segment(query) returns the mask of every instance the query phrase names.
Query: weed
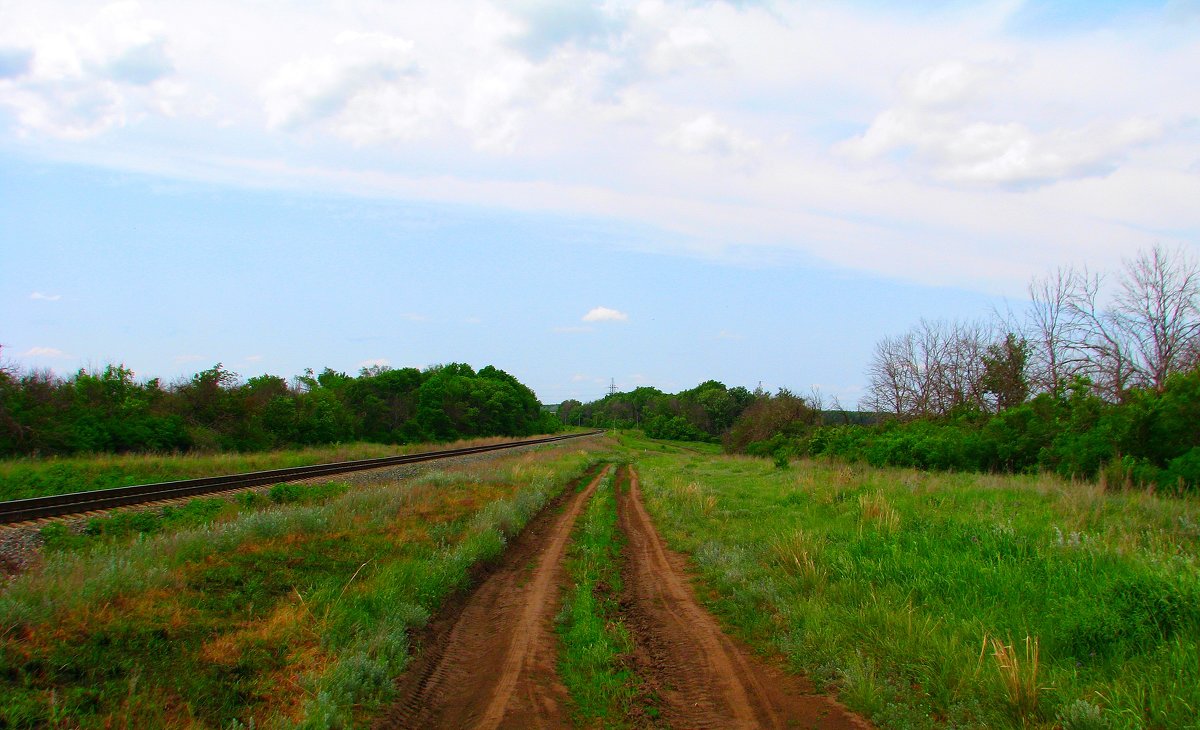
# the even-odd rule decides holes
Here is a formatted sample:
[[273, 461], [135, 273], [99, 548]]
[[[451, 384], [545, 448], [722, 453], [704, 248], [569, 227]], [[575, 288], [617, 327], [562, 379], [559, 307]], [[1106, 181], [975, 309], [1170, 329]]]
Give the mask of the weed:
[[900, 521], [899, 515], [891, 505], [881, 490], [871, 493], [864, 493], [859, 496], [859, 504], [861, 512], [861, 519], [864, 524], [872, 524], [884, 531], [892, 531], [898, 528]]
[[1083, 699], [1079, 699], [1060, 709], [1056, 716], [1064, 730], [1109, 730], [1113, 725], [1104, 714], [1102, 708]]
[[778, 565], [785, 571], [794, 575], [810, 590], [817, 589], [825, 584], [827, 577], [827, 570], [819, 563], [821, 546], [802, 530], [796, 530], [789, 533], [779, 535], [772, 539], [769, 546], [771, 554]]
[[1043, 688], [1038, 685], [1039, 657], [1039, 643], [1036, 637], [1025, 637], [1025, 645], [1024, 658], [1020, 657], [1014, 647], [998, 639], [984, 636], [984, 647], [980, 657], [981, 661], [989, 646], [992, 651], [992, 657], [1010, 706], [1019, 718], [1031, 717], [1036, 710], [1040, 692]]

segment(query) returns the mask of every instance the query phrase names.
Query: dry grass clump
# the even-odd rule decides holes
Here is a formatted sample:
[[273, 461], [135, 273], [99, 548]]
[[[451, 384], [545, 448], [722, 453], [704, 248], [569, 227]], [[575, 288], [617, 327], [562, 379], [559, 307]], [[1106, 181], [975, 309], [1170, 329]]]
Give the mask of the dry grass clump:
[[706, 517], [711, 517], [716, 514], [718, 503], [717, 496], [706, 493], [706, 489], [698, 482], [692, 481], [685, 484], [682, 480], [676, 478], [671, 480], [667, 486], [672, 495], [673, 501]]
[[789, 533], [780, 533], [769, 542], [769, 552], [773, 560], [780, 568], [799, 579], [801, 583], [811, 588], [824, 585], [828, 574], [821, 562], [821, 543], [802, 530], [796, 530]]
[[900, 520], [898, 512], [893, 508], [881, 490], [873, 492], [864, 493], [859, 496], [859, 503], [861, 511], [860, 519], [862, 524], [872, 524], [884, 531], [893, 531], [899, 527]]
[[1037, 638], [1027, 636], [1024, 642], [1025, 646], [1024, 657], [1019, 655], [1014, 645], [1007, 644], [1000, 640], [985, 635], [979, 659], [981, 666], [989, 645], [992, 650], [992, 658], [999, 675], [1001, 683], [1011, 707], [1020, 718], [1029, 717], [1036, 710], [1040, 691], [1047, 688], [1039, 687], [1037, 678], [1039, 667], [1039, 643]]

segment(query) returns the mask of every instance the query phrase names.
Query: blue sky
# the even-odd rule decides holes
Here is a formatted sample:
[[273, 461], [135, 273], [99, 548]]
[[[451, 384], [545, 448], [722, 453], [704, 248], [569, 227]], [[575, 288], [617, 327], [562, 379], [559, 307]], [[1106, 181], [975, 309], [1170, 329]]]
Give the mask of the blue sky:
[[70, 3], [0, 3], [0, 343], [8, 363], [65, 372], [122, 361], [142, 376], [171, 379], [220, 362], [244, 376], [326, 367], [354, 372], [364, 364], [495, 363], [530, 384], [545, 402], [599, 397], [609, 381], [679, 390], [706, 379], [824, 393], [855, 404], [875, 341], [926, 318], [985, 318], [994, 307], [1020, 309], [1028, 279], [1062, 263], [1108, 268], [1155, 242], [1200, 249], [1200, 13], [1195, 3], [943, 2], [915, 13], [885, 4], [630, 2], [343, 3], [336, 9], [262, 3]]

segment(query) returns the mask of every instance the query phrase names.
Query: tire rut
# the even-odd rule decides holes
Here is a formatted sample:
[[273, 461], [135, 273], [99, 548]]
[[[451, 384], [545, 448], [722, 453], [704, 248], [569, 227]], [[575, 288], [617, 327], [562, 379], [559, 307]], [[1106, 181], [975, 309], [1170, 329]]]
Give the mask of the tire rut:
[[747, 653], [722, 631], [714, 618], [698, 604], [687, 581], [683, 559], [666, 548], [643, 505], [636, 471], [630, 470], [629, 489], [618, 495], [618, 510], [621, 529], [626, 535], [623, 607], [628, 627], [635, 642], [635, 667], [658, 699], [663, 722], [675, 728], [869, 728], [868, 724], [825, 695], [817, 694], [804, 679], [786, 674]]
[[428, 631], [426, 645], [398, 684], [400, 699], [376, 727], [385, 728], [569, 728], [566, 691], [556, 676], [556, 640], [552, 624], [564, 575], [562, 563], [573, 526], [608, 468], [592, 479], [583, 491], [565, 496], [563, 513], [556, 515], [549, 509], [515, 540], [501, 563], [475, 590]]

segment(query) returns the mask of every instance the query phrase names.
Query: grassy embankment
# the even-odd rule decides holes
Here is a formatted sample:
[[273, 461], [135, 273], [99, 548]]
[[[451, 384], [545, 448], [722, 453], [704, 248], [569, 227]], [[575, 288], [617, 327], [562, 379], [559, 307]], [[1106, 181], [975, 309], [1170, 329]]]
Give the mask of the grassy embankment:
[[160, 526], [158, 534], [90, 540], [50, 552], [43, 567], [21, 576], [0, 591], [0, 727], [330, 727], [362, 723], [387, 700], [408, 655], [409, 631], [422, 625], [446, 597], [467, 584], [472, 566], [500, 555], [508, 539], [568, 483], [592, 469], [600, 444], [582, 444], [571, 449], [547, 450], [446, 467], [409, 480], [347, 490], [336, 487], [300, 490], [278, 504], [265, 499], [228, 502], [204, 525], [188, 527], [186, 519]]
[[1162, 498], [1139, 491], [1107, 493], [1097, 486], [1052, 478], [929, 473], [802, 461], [783, 471], [760, 459], [654, 452], [652, 442], [625, 439], [636, 451], [648, 508], [672, 547], [691, 555], [705, 589], [700, 593], [726, 626], [763, 651], [784, 656], [794, 669], [808, 672], [821, 685], [832, 684], [847, 704], [886, 727], [939, 727], [1200, 728], [1200, 498]]
[[620, 620], [618, 603], [621, 592], [620, 560], [624, 539], [618, 527], [615, 489], [628, 489], [628, 468], [620, 467], [617, 474], [610, 473], [602, 480], [574, 532], [566, 563], [570, 585], [557, 620], [559, 639], [559, 675], [571, 696], [573, 716], [579, 724], [589, 727], [627, 727], [629, 718], [648, 709], [640, 707], [641, 685], [627, 661], [633, 649], [632, 640]]
[[498, 437], [462, 441], [446, 444], [426, 444], [392, 445], [361, 443], [264, 452], [207, 454], [103, 454], [88, 456], [39, 459], [27, 458], [0, 460], [0, 501], [89, 490], [318, 464], [397, 455], [416, 452], [481, 445], [517, 440]]

